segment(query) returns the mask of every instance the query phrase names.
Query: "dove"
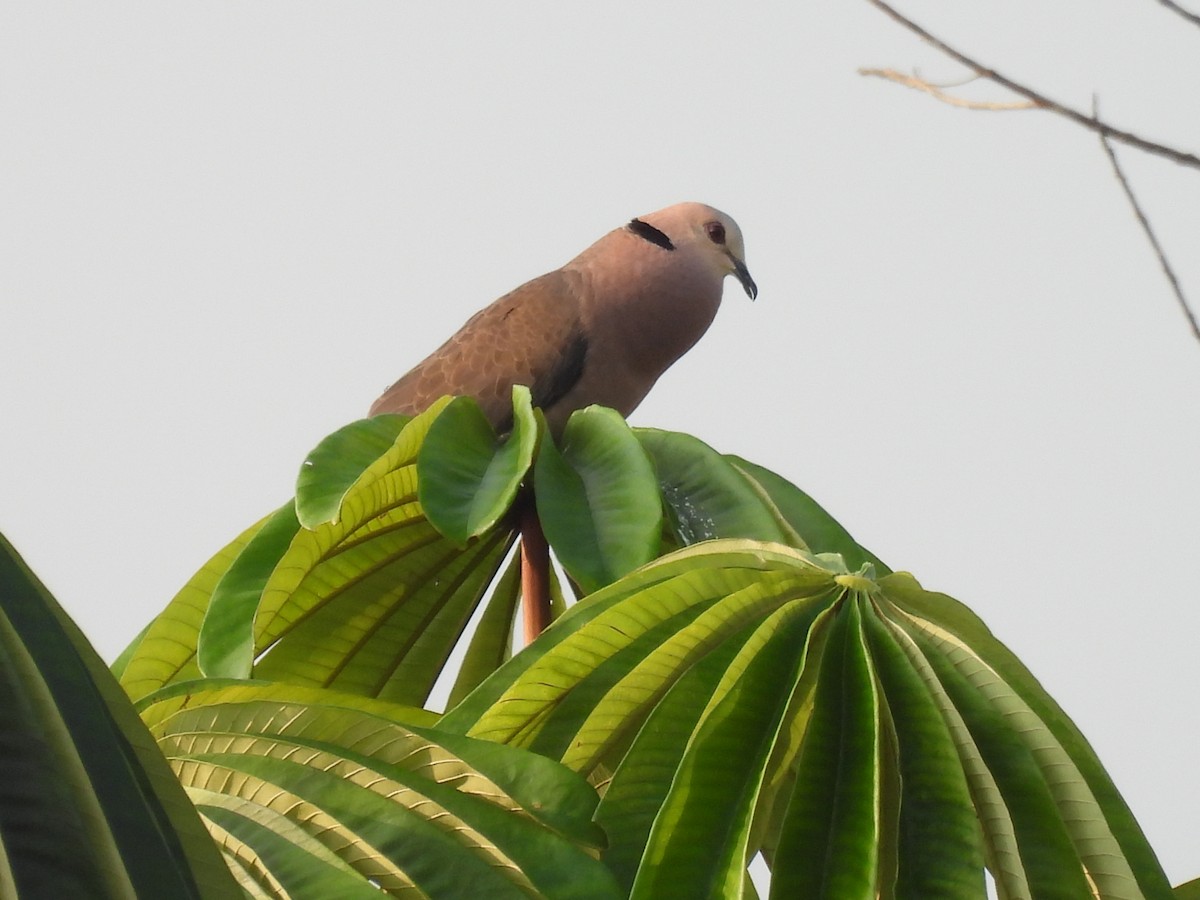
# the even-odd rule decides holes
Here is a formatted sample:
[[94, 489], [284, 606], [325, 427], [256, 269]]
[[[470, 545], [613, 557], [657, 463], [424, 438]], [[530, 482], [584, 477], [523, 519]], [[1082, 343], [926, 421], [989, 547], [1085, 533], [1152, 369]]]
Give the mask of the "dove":
[[552, 433], [559, 434], [573, 411], [594, 404], [610, 407], [627, 417], [641, 402], [662, 374], [704, 335], [719, 309], [726, 275], [734, 275], [753, 301], [758, 290], [746, 266], [742, 233], [731, 217], [707, 205], [687, 201], [638, 217], [602, 237], [565, 265], [523, 284], [476, 313], [438, 349], [389, 387], [373, 404], [369, 414], [396, 413], [416, 415], [445, 394], [473, 396], [498, 432], [511, 428], [511, 389], [514, 384], [528, 385], [534, 405], [542, 408]]

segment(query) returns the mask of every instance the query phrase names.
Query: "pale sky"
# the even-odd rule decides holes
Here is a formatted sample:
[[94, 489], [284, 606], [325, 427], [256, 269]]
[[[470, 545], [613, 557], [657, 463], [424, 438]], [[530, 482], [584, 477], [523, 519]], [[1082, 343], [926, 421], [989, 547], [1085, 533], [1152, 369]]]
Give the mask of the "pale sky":
[[[882, 559], [968, 604], [1025, 662], [1089, 737], [1176, 883], [1199, 875], [1200, 606], [1193, 576], [1200, 536], [1200, 353], [1093, 135], [1048, 114], [964, 112], [855, 72], [859, 66], [917, 67], [929, 78], [955, 81], [962, 72], [864, 2], [785, 4], [54, 3], [6, 3], [0, 33], [0, 527], [109, 660], [214, 551], [289, 496], [303, 456], [324, 434], [363, 414], [378, 392], [495, 296], [561, 263], [628, 218], [685, 199], [711, 203], [739, 220], [760, 296], [752, 305], [731, 281], [717, 323], [632, 417], [633, 424], [679, 429], [775, 469], [810, 493]], [[902, 7], [928, 28], [1012, 76], [1086, 110], [1094, 92], [1110, 121], [1195, 152], [1200, 148], [1200, 31], [1151, 0], [911, 2]], [[1126, 150], [1120, 156], [1193, 301], [1200, 302], [1200, 173]], [[975, 84], [971, 96], [1001, 97]]]

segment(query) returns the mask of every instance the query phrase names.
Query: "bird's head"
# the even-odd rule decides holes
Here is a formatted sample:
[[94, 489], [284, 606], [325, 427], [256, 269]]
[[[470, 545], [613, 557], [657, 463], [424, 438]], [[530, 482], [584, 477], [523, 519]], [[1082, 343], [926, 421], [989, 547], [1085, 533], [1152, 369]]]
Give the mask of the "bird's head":
[[757, 296], [757, 288], [745, 263], [745, 252], [742, 234], [736, 222], [729, 216], [709, 206], [693, 202], [684, 202], [635, 219], [626, 227], [643, 238], [665, 248], [688, 256], [720, 277], [731, 274], [736, 277], [752, 300]]

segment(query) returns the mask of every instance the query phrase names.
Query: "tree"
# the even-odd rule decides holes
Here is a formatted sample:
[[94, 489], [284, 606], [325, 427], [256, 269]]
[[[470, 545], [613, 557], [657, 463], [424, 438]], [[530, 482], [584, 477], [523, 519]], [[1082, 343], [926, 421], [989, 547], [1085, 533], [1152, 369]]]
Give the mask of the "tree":
[[[261, 897], [375, 896], [415, 889], [429, 896], [687, 897], [755, 895], [746, 864], [760, 852], [772, 871], [772, 896], [983, 897], [986, 865], [1001, 896], [1167, 897], [1172, 894], [1155, 856], [1085, 739], [1031, 675], [964, 606], [889, 568], [857, 543], [813, 500], [779, 476], [737, 457], [723, 456], [689, 435], [629, 427], [610, 410], [577, 412], [557, 447], [522, 390], [517, 390], [512, 433], [497, 437], [470, 400], [443, 401], [417, 418], [381, 417], [352, 423], [321, 442], [302, 466], [295, 499], [242, 533], [198, 572], [113, 667], [246, 895]], [[532, 502], [577, 601], [569, 606], [551, 569], [554, 625], [515, 656], [510, 650], [521, 590], [513, 547], [525, 504]], [[12, 616], [46, 593], [15, 563], [4, 570], [4, 608], [21, 640], [33, 639]], [[177, 869], [229, 890], [193, 827]], [[43, 714], [65, 703], [10, 677], [10, 692]], [[49, 830], [70, 800], [48, 795], [27, 821]], [[27, 742], [5, 754], [5, 783], [31, 761]], [[163, 802], [178, 813], [165, 834], [196, 818], [171, 788]], [[141, 735], [115, 690], [101, 690], [107, 709]], [[98, 801], [120, 834], [128, 796]], [[65, 677], [105, 688], [106, 676], [94, 663]], [[426, 708], [436, 687], [452, 680], [444, 716]], [[71, 729], [77, 744], [111, 756], [93, 731]], [[124, 765], [162, 768], [161, 759], [144, 747]], [[0, 808], [7, 849], [13, 833], [10, 796]], [[7, 872], [21, 873], [22, 856], [9, 850]], [[94, 780], [72, 782], [73, 791], [99, 791]], [[59, 669], [41, 656], [33, 670]]]

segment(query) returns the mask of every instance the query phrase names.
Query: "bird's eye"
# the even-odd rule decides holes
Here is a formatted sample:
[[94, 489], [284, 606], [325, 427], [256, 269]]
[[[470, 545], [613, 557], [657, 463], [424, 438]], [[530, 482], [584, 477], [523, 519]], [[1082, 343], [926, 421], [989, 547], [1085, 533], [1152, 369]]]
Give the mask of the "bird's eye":
[[724, 226], [719, 222], [710, 222], [705, 227], [709, 239], [714, 243], [722, 246], [726, 240], [726, 234]]

